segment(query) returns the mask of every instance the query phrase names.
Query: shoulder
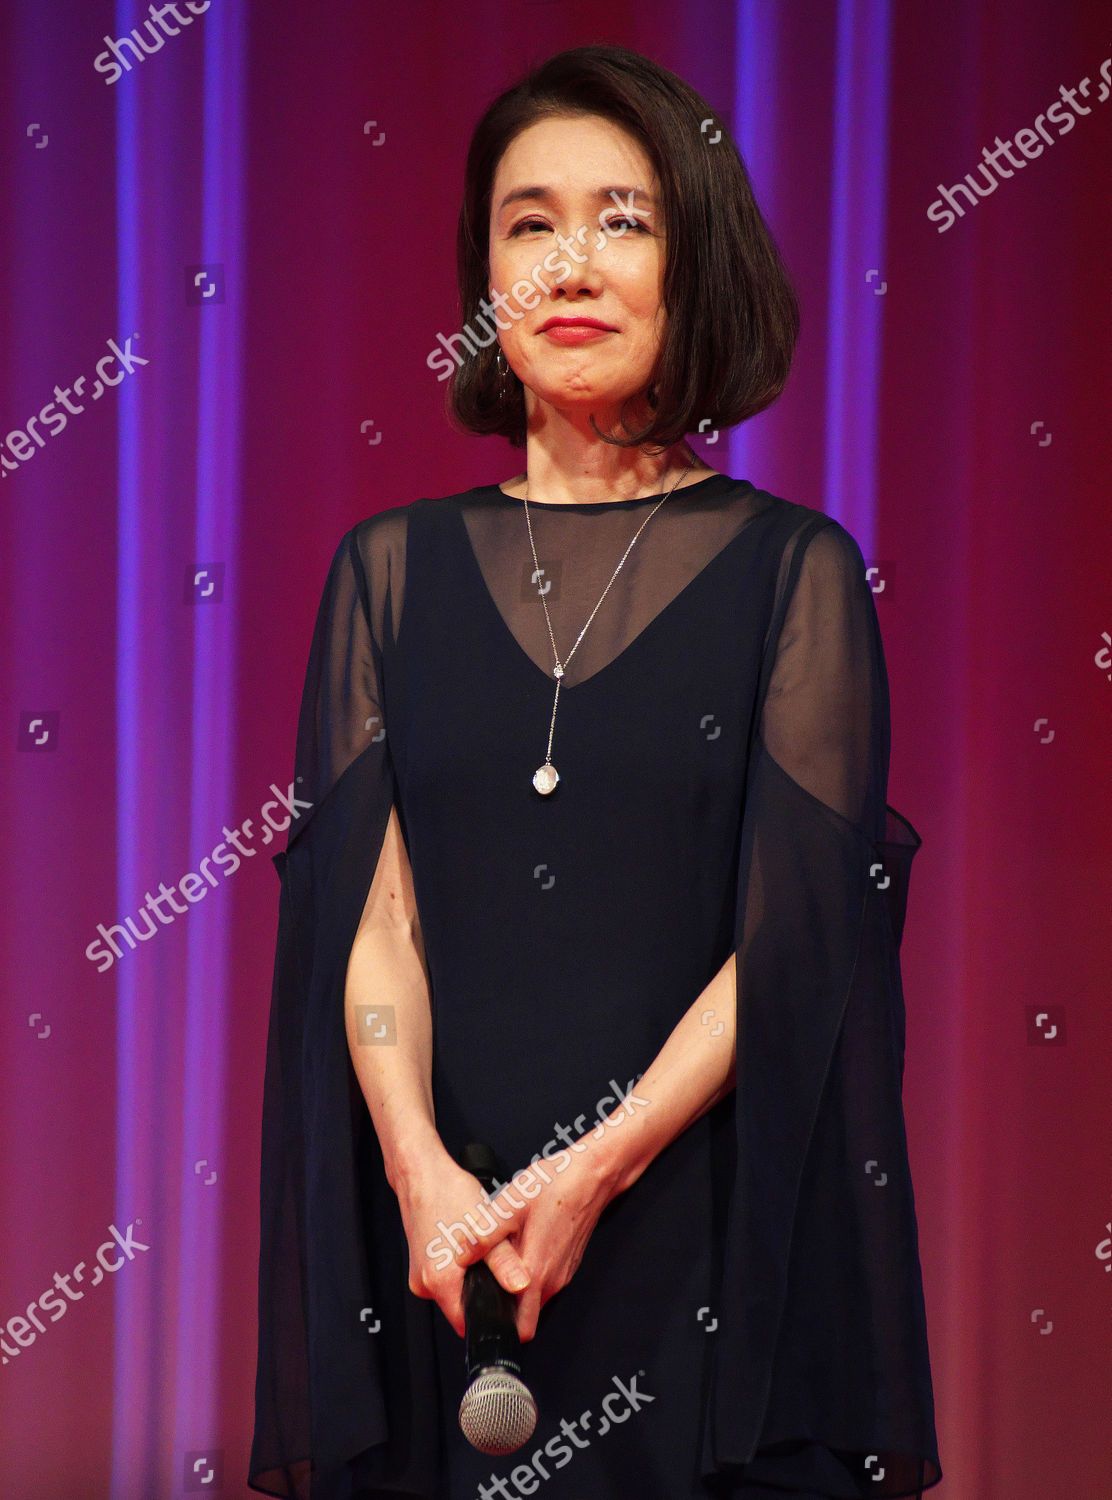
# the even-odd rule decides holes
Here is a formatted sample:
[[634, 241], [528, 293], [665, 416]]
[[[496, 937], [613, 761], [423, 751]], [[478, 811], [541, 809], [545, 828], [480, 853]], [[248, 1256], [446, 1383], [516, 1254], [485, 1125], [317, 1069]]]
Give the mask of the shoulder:
[[359, 549], [384, 548], [403, 542], [408, 531], [410, 519], [415, 509], [424, 503], [420, 498], [411, 501], [386, 508], [356, 523], [342, 540], [351, 540]]
[[345, 540], [351, 538], [360, 549], [391, 549], [403, 545], [412, 524], [436, 512], [458, 507], [483, 493], [483, 487], [476, 488], [441, 496], [424, 496], [386, 508], [356, 523], [345, 536]]
[[356, 589], [366, 604], [371, 594], [387, 587], [391, 580], [403, 579], [409, 518], [420, 500], [384, 509], [351, 525], [331, 545], [324, 586], [326, 598]]
[[346, 563], [369, 578], [380, 578], [403, 569], [411, 518], [418, 509], [426, 503], [422, 498], [385, 508], [355, 523], [340, 538], [335, 547], [334, 563]]
[[776, 620], [790, 607], [796, 614], [813, 611], [815, 619], [832, 620], [876, 608], [869, 573], [860, 547], [853, 533], [834, 517], [815, 507], [761, 491], [766, 529], [760, 543], [763, 570], [769, 592], [770, 618]]
[[398, 562], [404, 561], [405, 546], [412, 524], [417, 519], [451, 508], [457, 508], [467, 501], [482, 494], [485, 487], [479, 487], [438, 497], [423, 496], [382, 509], [350, 526], [333, 544], [331, 556], [333, 567], [362, 564], [366, 568], [374, 564], [384, 564], [392, 558]]
[[348, 568], [356, 574], [359, 585], [369, 596], [382, 595], [391, 587], [400, 595], [405, 580], [407, 551], [434, 522], [433, 518], [451, 508], [457, 509], [479, 491], [470, 490], [441, 497], [424, 496], [383, 509], [357, 522], [340, 538], [334, 553], [333, 567]]
[[441, 533], [439, 523], [449, 524], [450, 515], [458, 517], [471, 507], [489, 502], [491, 486], [477, 486], [466, 490], [438, 496], [424, 496], [389, 507], [355, 524], [342, 540], [341, 545], [349, 546], [357, 555], [367, 572], [382, 575], [385, 570], [398, 577], [404, 568], [407, 545], [417, 546], [419, 539], [429, 540]]
[[804, 564], [810, 570], [865, 573], [862, 551], [853, 533], [835, 518], [815, 507], [759, 490], [756, 494], [765, 501], [769, 524], [769, 545], [779, 553], [785, 566], [793, 565], [793, 571]]

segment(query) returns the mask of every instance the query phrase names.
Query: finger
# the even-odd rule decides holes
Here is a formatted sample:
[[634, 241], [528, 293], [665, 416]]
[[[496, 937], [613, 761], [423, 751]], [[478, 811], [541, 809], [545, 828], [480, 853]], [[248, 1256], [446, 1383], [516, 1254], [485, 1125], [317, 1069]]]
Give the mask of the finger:
[[437, 1305], [460, 1339], [465, 1336], [466, 1326], [463, 1305], [463, 1275], [446, 1278], [437, 1289], [436, 1296]]
[[446, 1297], [438, 1301], [438, 1305], [457, 1336], [463, 1339], [466, 1334], [466, 1325], [462, 1305], [462, 1298], [458, 1296]]
[[504, 1236], [516, 1233], [523, 1227], [524, 1217], [529, 1207], [529, 1200], [522, 1201], [519, 1197], [516, 1207], [509, 1192], [512, 1181], [488, 1199], [491, 1209], [498, 1222], [498, 1228], [486, 1238], [501, 1240]]
[[486, 1261], [496, 1279], [505, 1290], [516, 1294], [524, 1291], [530, 1281], [530, 1273], [524, 1261], [513, 1245], [507, 1240], [503, 1240], [486, 1254]]
[[487, 1258], [489, 1252], [521, 1228], [511, 1207], [506, 1206], [501, 1194], [486, 1198], [486, 1203], [501, 1210], [484, 1216], [490, 1221], [490, 1227], [480, 1227], [473, 1223], [461, 1242], [453, 1244], [453, 1253], [456, 1267], [464, 1269], [471, 1264]]
[[532, 1340], [535, 1336], [542, 1299], [542, 1290], [539, 1283], [532, 1283], [519, 1298], [516, 1314], [516, 1323], [519, 1340], [524, 1343]]

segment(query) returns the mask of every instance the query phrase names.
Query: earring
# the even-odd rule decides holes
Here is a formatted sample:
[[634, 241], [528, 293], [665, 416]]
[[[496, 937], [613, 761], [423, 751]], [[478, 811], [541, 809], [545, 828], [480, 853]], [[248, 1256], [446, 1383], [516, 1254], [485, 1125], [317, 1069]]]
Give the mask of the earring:
[[496, 344], [495, 364], [499, 374], [499, 399], [500, 405], [506, 401], [508, 392], [509, 367], [500, 344]]

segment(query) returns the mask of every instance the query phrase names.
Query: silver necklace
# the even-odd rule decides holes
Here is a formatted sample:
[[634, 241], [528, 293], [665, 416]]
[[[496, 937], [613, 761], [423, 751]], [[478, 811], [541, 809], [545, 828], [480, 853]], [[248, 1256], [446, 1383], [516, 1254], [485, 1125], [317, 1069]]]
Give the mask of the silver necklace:
[[[541, 795], [549, 795], [555, 788], [560, 778], [551, 758], [555, 722], [561, 684], [566, 668], [644, 527], [695, 464], [694, 454], [686, 469], [682, 471], [673, 485], [647, 515], [634, 535], [566, 658], [562, 663], [557, 650], [544, 592], [540, 595], [553, 652], [556, 686], [544, 763], [533, 773], [532, 784]], [[533, 536], [528, 505], [528, 475], [524, 499], [525, 513], [534, 563], [534, 582], [540, 575], [540, 568]]]

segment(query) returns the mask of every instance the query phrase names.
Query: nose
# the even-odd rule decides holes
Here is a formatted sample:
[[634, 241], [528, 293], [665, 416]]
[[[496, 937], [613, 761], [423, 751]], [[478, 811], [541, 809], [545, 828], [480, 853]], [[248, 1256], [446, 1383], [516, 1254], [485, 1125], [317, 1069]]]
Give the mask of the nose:
[[566, 297], [594, 297], [600, 294], [603, 283], [603, 274], [599, 264], [598, 253], [589, 231], [586, 236], [570, 238], [564, 254], [565, 261], [570, 267], [570, 274], [554, 288], [554, 294]]

